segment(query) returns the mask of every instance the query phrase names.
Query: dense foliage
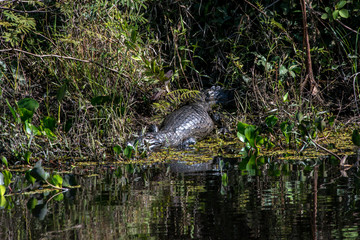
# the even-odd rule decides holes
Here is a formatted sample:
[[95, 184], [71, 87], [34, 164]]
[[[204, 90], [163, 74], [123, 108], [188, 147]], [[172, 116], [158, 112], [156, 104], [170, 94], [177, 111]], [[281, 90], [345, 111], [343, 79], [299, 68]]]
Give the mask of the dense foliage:
[[[218, 84], [237, 92], [237, 119], [246, 115], [266, 115], [270, 111], [282, 120], [301, 111], [306, 115], [315, 109], [350, 118], [359, 115], [359, 85], [356, 77], [358, 73], [359, 25], [360, 5], [359, 1], [306, 1], [306, 19], [301, 9], [301, 1], [192, 1], [161, 1], [157, 0], [111, 1], [55, 1], [3, 1], [0, 5], [0, 110], [0, 154], [17, 160], [28, 161], [32, 157], [46, 159], [55, 156], [94, 156], [105, 157], [110, 146], [123, 143], [134, 131], [157, 119], [151, 117], [158, 113], [163, 114], [175, 107], [181, 99], [187, 98], [185, 88], [194, 90]], [[304, 19], [307, 24], [312, 64], [309, 65], [304, 34]], [[309, 67], [315, 79], [308, 81]], [[314, 86], [319, 91], [314, 98]]]

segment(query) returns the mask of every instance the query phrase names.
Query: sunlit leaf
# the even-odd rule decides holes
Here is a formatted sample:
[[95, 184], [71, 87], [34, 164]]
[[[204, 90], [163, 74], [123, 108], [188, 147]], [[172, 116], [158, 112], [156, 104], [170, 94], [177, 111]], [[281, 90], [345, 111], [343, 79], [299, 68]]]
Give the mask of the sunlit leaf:
[[53, 175], [50, 179], [50, 183], [57, 187], [61, 188], [62, 187], [63, 179], [60, 175], [54, 174], [56, 175]]
[[1, 159], [2, 163], [7, 167], [8, 167], [8, 162], [6, 157], [2, 156]]
[[6, 198], [2, 195], [0, 195], [0, 208], [4, 209], [5, 208], [7, 203]]
[[26, 120], [24, 124], [26, 133], [30, 135], [41, 135], [41, 134], [38, 128], [31, 123]]
[[34, 197], [32, 197], [27, 203], [27, 208], [30, 210], [34, 209], [38, 203], [37, 199]]
[[11, 112], [15, 122], [18, 123], [19, 120], [18, 119], [17, 115], [15, 111], [10, 104], [6, 98], [6, 100], [7, 104], [9, 109], [10, 109], [10, 113]]
[[283, 97], [283, 102], [287, 102], [288, 100], [288, 91]]
[[339, 9], [343, 8], [346, 4], [348, 2], [344, 1], [340, 1], [340, 2], [336, 4], [336, 8]]
[[54, 200], [58, 201], [62, 201], [64, 198], [64, 197], [63, 193], [61, 193], [57, 195], [54, 197]]
[[245, 130], [245, 136], [248, 141], [252, 147], [256, 147], [255, 144], [255, 128], [252, 126], [248, 126]]
[[222, 173], [222, 185], [226, 187], [228, 184], [228, 177], [227, 173]]
[[49, 140], [53, 141], [57, 139], [57, 137], [50, 129], [46, 128], [44, 130], [44, 135], [45, 135], [47, 136]]
[[335, 20], [338, 18], [339, 14], [339, 10], [336, 10], [332, 12], [332, 15]]
[[349, 17], [349, 13], [347, 9], [341, 9], [339, 12], [340, 16], [343, 18], [348, 18]]
[[325, 20], [328, 19], [328, 15], [329, 14], [325, 13], [321, 15], [321, 19]]
[[3, 172], [2, 170], [3, 177], [4, 185], [7, 186], [11, 183], [12, 177], [12, 175], [10, 171], [6, 170], [4, 170]]
[[3, 185], [0, 185], [0, 195], [1, 197], [5, 195], [6, 189], [7, 188]]

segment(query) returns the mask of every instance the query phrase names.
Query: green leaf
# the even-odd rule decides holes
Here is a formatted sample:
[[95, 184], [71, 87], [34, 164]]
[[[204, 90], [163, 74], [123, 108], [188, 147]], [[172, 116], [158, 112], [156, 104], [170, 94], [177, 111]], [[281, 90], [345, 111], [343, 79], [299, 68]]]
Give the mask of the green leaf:
[[58, 89], [57, 94], [57, 99], [60, 103], [62, 101], [65, 95], [67, 88], [67, 81]]
[[5, 197], [0, 195], [0, 208], [4, 209], [6, 206], [6, 204], [7, 202]]
[[228, 177], [227, 173], [223, 173], [222, 176], [222, 185], [226, 187], [228, 184]]
[[256, 147], [255, 142], [255, 128], [252, 126], [248, 126], [245, 130], [245, 136], [246, 138], [250, 144], [250, 146], [255, 148]]
[[245, 143], [246, 142], [246, 138], [244, 134], [242, 134], [239, 132], [237, 132], [237, 135], [241, 142]]
[[28, 164], [30, 164], [30, 160], [32, 153], [33, 152], [27, 151], [24, 156], [25, 160]]
[[344, 1], [340, 1], [340, 2], [336, 4], [336, 8], [339, 9], [343, 8], [346, 4], [348, 2]]
[[113, 148], [113, 150], [116, 154], [120, 155], [122, 153], [122, 149], [119, 145], [115, 145]]
[[15, 122], [18, 123], [19, 120], [15, 111], [11, 106], [7, 99], [6, 100], [7, 104], [10, 110], [10, 112], [11, 112]]
[[8, 168], [8, 162], [6, 158], [7, 157], [2, 156], [1, 159], [2, 163]]
[[297, 112], [296, 114], [296, 118], [299, 123], [301, 123], [304, 117], [302, 113], [301, 112]]
[[53, 117], [47, 116], [48, 117], [44, 117], [41, 121], [42, 125], [44, 129], [48, 128], [49, 129], [52, 131], [54, 131], [56, 126], [56, 121]]
[[267, 127], [272, 128], [274, 127], [278, 120], [278, 118], [276, 116], [272, 115], [268, 116], [265, 120], [265, 124], [266, 122]]
[[21, 100], [17, 103], [19, 108], [24, 108], [33, 113], [34, 113], [39, 106], [39, 103], [35, 100], [31, 98], [25, 98]]
[[52, 176], [50, 180], [50, 183], [56, 186], [57, 187], [61, 188], [62, 187], [63, 179], [60, 175], [55, 174], [55, 175]]
[[57, 195], [54, 197], [54, 200], [58, 201], [62, 201], [64, 198], [64, 197], [63, 193], [61, 193]]
[[283, 102], [287, 102], [288, 100], [288, 91], [283, 97]]
[[4, 185], [7, 186], [11, 183], [12, 175], [10, 171], [6, 170], [5, 169], [2, 173], [4, 178], [3, 177]]
[[38, 203], [37, 199], [34, 197], [32, 197], [27, 203], [27, 208], [30, 210], [34, 209]]
[[335, 10], [332, 14], [332, 15], [335, 20], [338, 18], [339, 14], [339, 10]]
[[41, 135], [41, 133], [38, 128], [31, 123], [26, 120], [24, 123], [26, 133], [30, 135]]
[[357, 146], [360, 146], [360, 135], [358, 130], [356, 129], [354, 130], [353, 131], [352, 135], [352, 139], [353, 143]]
[[328, 19], [328, 15], [329, 14], [325, 13], [321, 15], [321, 19], [325, 20]]
[[240, 134], [245, 134], [245, 130], [248, 126], [252, 126], [250, 125], [245, 123], [239, 122], [237, 126], [237, 132], [242, 133]]
[[0, 196], [3, 197], [5, 195], [6, 191], [6, 187], [4, 185], [0, 185]]
[[50, 129], [46, 128], [45, 128], [43, 132], [44, 135], [48, 137], [49, 140], [53, 141], [57, 139], [57, 137]]
[[128, 145], [123, 151], [123, 155], [127, 158], [129, 159], [131, 158], [134, 151], [133, 147]]
[[36, 180], [32, 175], [31, 177], [31, 170], [27, 170], [29, 171], [26, 171], [25, 175], [25, 179], [31, 184], [34, 184]]
[[38, 180], [46, 180], [49, 176], [49, 174], [45, 171], [41, 165], [42, 160], [41, 162], [41, 160], [36, 163], [34, 168], [30, 171], [31, 176]]
[[325, 11], [329, 14], [331, 14], [331, 8], [329, 7], [325, 7]]
[[340, 16], [343, 18], [348, 18], [349, 16], [349, 11], [346, 9], [341, 9], [339, 12]]
[[283, 76], [287, 74], [288, 70], [284, 65], [281, 65], [279, 68], [279, 76]]

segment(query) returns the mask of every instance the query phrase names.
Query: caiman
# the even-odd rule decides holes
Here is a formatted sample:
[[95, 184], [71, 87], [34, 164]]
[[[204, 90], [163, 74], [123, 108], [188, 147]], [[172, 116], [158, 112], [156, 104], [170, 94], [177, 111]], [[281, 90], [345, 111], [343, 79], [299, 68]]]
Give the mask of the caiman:
[[180, 147], [195, 143], [198, 140], [210, 134], [214, 128], [215, 125], [213, 120], [209, 114], [212, 106], [219, 103], [225, 103], [229, 101], [231, 94], [229, 90], [224, 90], [218, 86], [214, 86], [209, 89], [200, 92], [199, 96], [196, 101], [182, 107], [168, 115], [163, 122], [159, 131], [145, 134], [139, 141], [151, 151], [155, 150], [162, 147]]

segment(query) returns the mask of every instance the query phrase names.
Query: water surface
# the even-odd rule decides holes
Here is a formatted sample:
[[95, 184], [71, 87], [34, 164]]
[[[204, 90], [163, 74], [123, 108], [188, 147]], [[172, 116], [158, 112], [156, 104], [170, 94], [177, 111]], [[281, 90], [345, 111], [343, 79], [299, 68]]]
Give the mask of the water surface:
[[355, 166], [346, 171], [339, 168], [337, 162], [327, 157], [315, 159], [286, 161], [272, 158], [261, 158], [240, 158], [226, 159], [218, 158], [206, 163], [199, 163], [191, 166], [177, 161], [149, 165], [143, 164], [116, 164], [76, 167], [72, 172], [81, 188], [72, 189], [59, 198], [56, 191], [50, 192], [6, 197], [7, 203], [6, 209], [0, 209], [0, 239], [358, 239], [360, 220], [359, 168]]

